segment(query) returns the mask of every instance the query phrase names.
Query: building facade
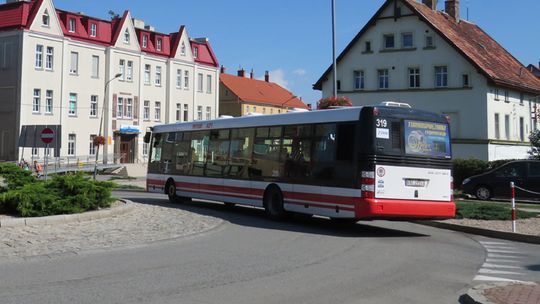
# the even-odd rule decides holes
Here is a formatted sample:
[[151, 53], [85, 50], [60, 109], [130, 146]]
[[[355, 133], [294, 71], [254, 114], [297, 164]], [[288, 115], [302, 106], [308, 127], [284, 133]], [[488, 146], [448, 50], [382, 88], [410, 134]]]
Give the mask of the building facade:
[[248, 78], [243, 69], [239, 70], [236, 75], [225, 74], [225, 70], [222, 66], [220, 77], [220, 90], [219, 94], [220, 106], [220, 115], [224, 115], [237, 117], [255, 113], [264, 115], [285, 113], [295, 109], [308, 109], [308, 106], [299, 98], [286, 89], [275, 83], [270, 81], [270, 76], [268, 71], [266, 71], [264, 80], [255, 79], [252, 71]]
[[107, 140], [100, 153], [100, 158], [107, 162], [140, 162], [146, 159], [149, 147], [141, 141], [146, 128], [158, 124], [215, 118], [219, 111], [219, 65], [208, 40], [204, 38], [194, 39], [190, 38], [185, 27], [181, 26], [178, 32], [167, 34], [160, 33], [140, 20], [133, 19], [129, 11], [108, 21], [76, 13], [56, 9], [51, 0], [17, 1], [9, 0], [0, 9], [0, 160], [15, 160], [24, 157], [41, 158], [49, 152], [44, 149], [24, 149], [16, 147], [22, 125], [62, 125], [60, 157], [77, 159], [81, 162], [94, 159], [96, 151], [93, 138], [101, 133]]
[[[435, 0], [388, 0], [349, 44], [337, 59], [337, 95], [349, 97], [354, 105], [376, 104], [389, 100], [409, 103], [414, 107], [448, 115], [451, 120], [452, 145], [454, 157], [466, 158], [471, 157], [487, 160], [514, 158], [525, 158], [529, 149], [528, 134], [538, 128], [538, 122], [533, 114], [536, 107], [536, 96], [540, 94], [540, 81], [500, 45], [476, 25], [459, 18], [459, 0], [445, 1], [445, 12], [437, 11]], [[330, 67], [314, 85], [314, 89], [321, 90], [323, 97], [332, 96], [333, 78]]]

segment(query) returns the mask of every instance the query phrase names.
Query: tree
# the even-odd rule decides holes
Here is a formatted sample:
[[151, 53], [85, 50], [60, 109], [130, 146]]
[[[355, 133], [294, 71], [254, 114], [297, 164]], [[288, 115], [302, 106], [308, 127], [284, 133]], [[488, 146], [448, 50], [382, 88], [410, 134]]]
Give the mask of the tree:
[[540, 130], [534, 130], [529, 136], [530, 143], [531, 145], [531, 150], [528, 151], [529, 155], [531, 155], [531, 158], [536, 159], [540, 159]]

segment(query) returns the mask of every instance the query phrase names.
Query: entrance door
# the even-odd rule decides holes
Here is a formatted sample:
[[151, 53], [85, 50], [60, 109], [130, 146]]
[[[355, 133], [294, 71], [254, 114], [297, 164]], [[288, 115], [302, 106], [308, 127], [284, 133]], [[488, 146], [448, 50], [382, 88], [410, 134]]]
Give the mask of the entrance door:
[[122, 141], [120, 144], [120, 152], [121, 154], [120, 163], [129, 163], [133, 162], [132, 157], [133, 151], [132, 147], [132, 143], [131, 141], [127, 141], [127, 142]]

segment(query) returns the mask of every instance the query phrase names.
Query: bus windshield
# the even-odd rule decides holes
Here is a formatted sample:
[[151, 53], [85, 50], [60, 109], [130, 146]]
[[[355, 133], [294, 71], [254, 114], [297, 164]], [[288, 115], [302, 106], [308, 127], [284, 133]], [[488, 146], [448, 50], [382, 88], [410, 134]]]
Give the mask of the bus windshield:
[[404, 136], [405, 142], [405, 153], [411, 155], [417, 155], [433, 157], [451, 158], [450, 137], [448, 127], [448, 125], [443, 123], [429, 122], [409, 120], [405, 120]]

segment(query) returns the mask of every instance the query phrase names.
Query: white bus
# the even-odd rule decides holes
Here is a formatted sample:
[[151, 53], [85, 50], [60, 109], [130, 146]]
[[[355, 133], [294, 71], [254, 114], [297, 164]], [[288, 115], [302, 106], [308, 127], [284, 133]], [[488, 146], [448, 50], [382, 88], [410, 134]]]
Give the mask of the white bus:
[[172, 202], [186, 201], [192, 198], [263, 207], [270, 218], [280, 218], [290, 212], [326, 216], [331, 218], [356, 220], [367, 219], [454, 218], [455, 206], [452, 195], [451, 152], [449, 126], [446, 116], [404, 107], [380, 106], [353, 107], [273, 115], [253, 116], [171, 124], [156, 126], [145, 135], [145, 141], [151, 144], [146, 191], [166, 193]]

